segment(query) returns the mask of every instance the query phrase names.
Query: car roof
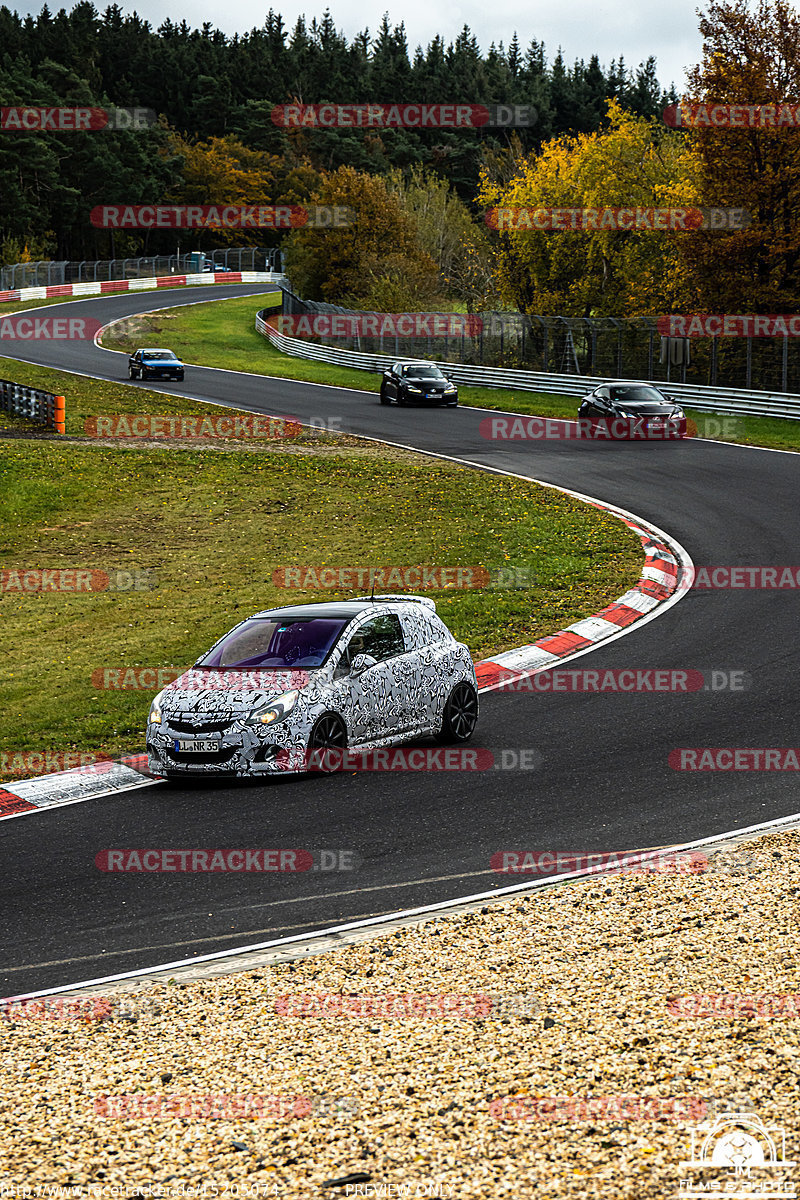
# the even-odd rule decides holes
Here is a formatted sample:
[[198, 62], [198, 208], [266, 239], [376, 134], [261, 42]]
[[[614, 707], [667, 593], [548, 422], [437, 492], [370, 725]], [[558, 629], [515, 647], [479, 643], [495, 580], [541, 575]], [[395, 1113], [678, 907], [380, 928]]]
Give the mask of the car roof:
[[147, 347], [149, 348], [142, 348], [141, 353], [163, 353], [174, 354], [174, 351], [168, 348]]
[[661, 385], [649, 381], [633, 380], [611, 380], [597, 386], [600, 387], [619, 387], [626, 386], [649, 387], [661, 392]]
[[400, 607], [413, 604], [418, 612], [417, 605], [428, 611], [435, 611], [435, 604], [427, 597], [408, 596], [387, 596], [363, 597], [342, 601], [317, 602], [272, 608], [252, 614], [251, 618], [265, 618], [276, 614], [283, 618], [302, 619], [311, 619], [315, 618], [351, 620], [362, 613], [373, 609], [376, 613], [386, 611], [387, 607]]

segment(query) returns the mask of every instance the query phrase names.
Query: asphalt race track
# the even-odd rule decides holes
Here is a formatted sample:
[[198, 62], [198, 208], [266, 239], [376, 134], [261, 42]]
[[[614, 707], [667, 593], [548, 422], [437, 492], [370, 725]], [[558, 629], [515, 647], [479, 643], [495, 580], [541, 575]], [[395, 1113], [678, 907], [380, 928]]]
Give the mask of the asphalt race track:
[[[368, 774], [192, 788], [163, 785], [0, 822], [3, 866], [0, 891], [6, 936], [0, 980], [2, 995], [20, 994], [198, 955], [520, 882], [520, 877], [493, 873], [489, 859], [499, 849], [618, 850], [682, 842], [797, 812], [797, 781], [791, 772], [677, 772], [667, 762], [675, 747], [783, 747], [797, 745], [796, 591], [693, 591], [663, 615], [583, 658], [580, 666], [745, 670], [753, 679], [748, 691], [675, 695], [485, 694], [475, 743], [494, 752], [535, 747], [544, 759], [537, 771]], [[189, 366], [184, 383], [157, 388], [260, 412], [311, 420], [338, 416], [343, 429], [555, 483], [622, 506], [660, 526], [684, 545], [696, 566], [800, 564], [800, 456], [694, 440], [676, 443], [490, 442], [478, 433], [486, 410], [382, 408], [375, 394]], [[359, 870], [301, 874], [109, 875], [95, 869], [99, 849], [118, 848], [260, 847], [354, 850], [364, 861]], [[84, 342], [3, 343], [2, 354], [128, 384], [126, 360]], [[68, 305], [102, 321], [187, 301], [186, 291], [120, 295]], [[264, 284], [192, 288], [191, 302], [264, 292]], [[232, 622], [220, 612], [220, 632]]]

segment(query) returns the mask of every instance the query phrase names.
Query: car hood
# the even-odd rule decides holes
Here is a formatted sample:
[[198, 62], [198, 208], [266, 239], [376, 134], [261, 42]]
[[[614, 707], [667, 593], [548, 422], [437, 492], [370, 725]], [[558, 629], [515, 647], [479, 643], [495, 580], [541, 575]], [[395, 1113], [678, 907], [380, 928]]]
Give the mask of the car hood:
[[614, 401], [614, 406], [619, 412], [625, 415], [641, 416], [646, 415], [670, 415], [678, 410], [679, 406], [671, 402], [638, 402], [628, 403], [621, 401]]
[[287, 691], [307, 689], [312, 683], [312, 674], [303, 670], [220, 670], [205, 668], [192, 668], [165, 687], [161, 695], [161, 708], [167, 712], [209, 712], [224, 711], [228, 713], [247, 711]]

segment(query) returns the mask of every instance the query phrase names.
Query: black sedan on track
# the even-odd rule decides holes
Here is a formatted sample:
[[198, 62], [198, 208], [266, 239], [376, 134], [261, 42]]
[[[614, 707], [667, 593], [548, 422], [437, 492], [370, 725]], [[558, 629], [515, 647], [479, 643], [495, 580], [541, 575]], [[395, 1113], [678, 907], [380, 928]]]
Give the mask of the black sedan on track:
[[436, 365], [424, 362], [399, 362], [394, 364], [384, 372], [380, 389], [380, 402], [384, 405], [396, 404], [402, 406], [417, 403], [431, 405], [443, 405], [455, 407], [458, 403], [458, 388]]
[[619, 381], [602, 384], [584, 398], [579, 408], [579, 419], [582, 431], [586, 430], [587, 436], [605, 436], [613, 438], [648, 439], [682, 438], [687, 436], [687, 419], [681, 406], [658, 388], [650, 384], [632, 381]]
[[170, 349], [159, 349], [139, 349], [129, 358], [128, 373], [130, 380], [165, 379], [173, 378], [179, 381], [184, 380], [184, 364]]

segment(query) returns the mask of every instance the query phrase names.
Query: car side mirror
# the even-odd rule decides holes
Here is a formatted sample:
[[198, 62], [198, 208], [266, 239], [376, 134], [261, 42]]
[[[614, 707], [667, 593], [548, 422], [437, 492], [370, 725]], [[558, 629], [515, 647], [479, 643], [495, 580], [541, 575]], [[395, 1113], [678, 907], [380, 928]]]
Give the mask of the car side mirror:
[[359, 676], [371, 667], [377, 664], [378, 660], [371, 655], [362, 653], [356, 655], [351, 664], [350, 669], [350, 675], [354, 677]]

